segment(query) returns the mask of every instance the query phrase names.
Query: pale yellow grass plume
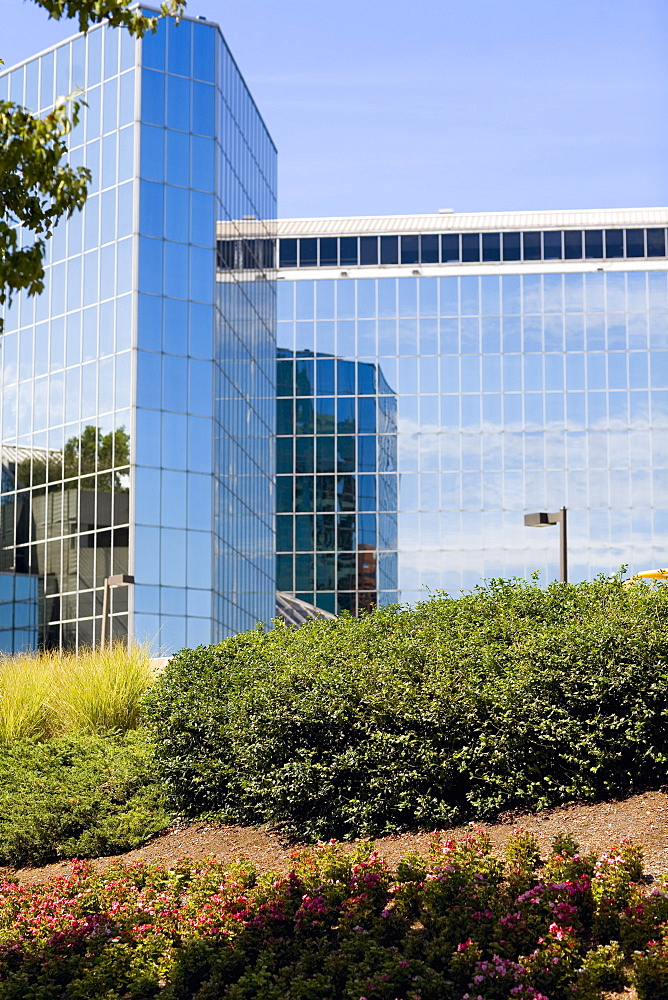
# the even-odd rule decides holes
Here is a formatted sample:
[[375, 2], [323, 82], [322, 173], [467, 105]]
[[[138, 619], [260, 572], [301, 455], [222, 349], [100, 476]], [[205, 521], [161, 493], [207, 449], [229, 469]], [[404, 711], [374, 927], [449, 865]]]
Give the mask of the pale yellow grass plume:
[[145, 647], [134, 647], [130, 650], [120, 643], [110, 648], [100, 650], [84, 649], [76, 653], [51, 651], [0, 658], [0, 741], [5, 743], [25, 737], [46, 738], [67, 733], [97, 733], [133, 729], [139, 722], [141, 698], [151, 684], [154, 676], [149, 649]]

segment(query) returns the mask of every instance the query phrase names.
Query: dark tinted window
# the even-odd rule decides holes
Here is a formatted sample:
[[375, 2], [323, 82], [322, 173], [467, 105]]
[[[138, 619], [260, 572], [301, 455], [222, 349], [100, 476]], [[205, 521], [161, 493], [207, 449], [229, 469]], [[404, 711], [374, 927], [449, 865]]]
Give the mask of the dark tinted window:
[[482, 261], [500, 261], [500, 234], [496, 233], [484, 233], [482, 236]]
[[321, 266], [336, 266], [338, 263], [338, 242], [337, 238], [320, 238], [320, 262]]
[[421, 246], [421, 261], [423, 264], [439, 262], [439, 237], [435, 234], [422, 235], [420, 240]]
[[378, 237], [360, 237], [360, 263], [364, 265], [377, 265], [379, 261], [378, 252]]
[[456, 262], [460, 261], [460, 240], [459, 235], [453, 234], [443, 234], [441, 237], [441, 258], [442, 262]]
[[562, 248], [562, 231], [545, 231], [543, 234], [543, 255], [545, 260], [550, 260], [561, 259], [563, 255]]
[[299, 259], [301, 267], [317, 266], [317, 238], [302, 238], [300, 241], [300, 255]]
[[340, 266], [358, 265], [358, 242], [357, 237], [340, 237]]
[[293, 437], [280, 437], [276, 439], [277, 459], [277, 473], [292, 474], [293, 470]]
[[398, 236], [382, 236], [380, 239], [380, 244], [381, 264], [394, 264], [398, 263]]
[[582, 239], [582, 231], [564, 231], [564, 255], [565, 259], [582, 259], [583, 254]]
[[622, 230], [605, 230], [605, 256], [608, 258], [620, 258], [624, 256], [624, 243]]
[[278, 516], [276, 519], [276, 542], [278, 551], [291, 552], [293, 548], [293, 518], [290, 516]]
[[656, 228], [647, 229], [647, 257], [666, 256], [666, 251], [665, 230]]
[[644, 229], [626, 229], [626, 251], [627, 257], [641, 257], [645, 256], [644, 239]]
[[419, 263], [419, 238], [417, 235], [401, 236], [401, 264], [414, 264]]
[[541, 232], [525, 232], [523, 235], [523, 252], [524, 260], [541, 260]]
[[280, 239], [280, 267], [297, 267], [297, 239]]
[[335, 438], [331, 436], [318, 435], [316, 439], [316, 458], [317, 466], [316, 471], [320, 473], [330, 473], [334, 472], [335, 466]]
[[314, 363], [313, 359], [309, 359], [299, 358], [295, 363], [296, 387], [296, 395], [311, 396], [314, 394]]
[[503, 261], [517, 261], [521, 259], [521, 247], [520, 243], [521, 233], [504, 233], [502, 242], [503, 244]]
[[242, 259], [242, 269], [254, 269], [258, 268], [256, 243], [257, 241], [251, 239], [241, 241]]
[[277, 399], [277, 413], [276, 430], [277, 434], [292, 434], [294, 430], [293, 421], [293, 403], [292, 399]]
[[294, 363], [291, 361], [277, 361], [277, 396], [292, 396], [294, 389], [293, 385]]
[[[311, 436], [303, 436], [295, 439], [296, 444], [295, 455], [296, 473], [312, 473], [314, 469], [314, 438]], [[285, 471], [292, 471], [291, 469]]]
[[462, 261], [467, 262], [480, 261], [480, 236], [476, 233], [474, 234], [468, 233], [462, 235]]
[[335, 391], [334, 384], [335, 374], [334, 363], [334, 359], [326, 359], [318, 359], [316, 363], [317, 385], [317, 394], [326, 396], [333, 395]]
[[597, 259], [603, 257], [603, 233], [599, 230], [585, 230], [585, 258], [590, 259]]
[[217, 265], [219, 269], [232, 269], [234, 266], [234, 241], [217, 241]]
[[[334, 475], [320, 475], [316, 477], [316, 510], [323, 511], [335, 511], [336, 489]], [[332, 462], [334, 461], [332, 451]]]
[[273, 268], [276, 266], [275, 261], [275, 241], [272, 239], [265, 239], [257, 242], [263, 246], [262, 255], [262, 266], [269, 268]]

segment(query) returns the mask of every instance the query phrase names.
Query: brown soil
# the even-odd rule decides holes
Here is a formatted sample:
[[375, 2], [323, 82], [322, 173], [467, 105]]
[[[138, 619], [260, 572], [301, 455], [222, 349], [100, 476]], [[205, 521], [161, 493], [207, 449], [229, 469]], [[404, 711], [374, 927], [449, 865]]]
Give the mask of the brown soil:
[[[654, 877], [668, 872], [668, 793], [649, 792], [622, 800], [593, 805], [585, 804], [565, 806], [535, 814], [516, 814], [510, 819], [493, 823], [473, 823], [446, 831], [452, 835], [460, 835], [475, 829], [484, 829], [489, 833], [495, 853], [502, 853], [511, 831], [519, 827], [533, 831], [537, 836], [543, 855], [549, 853], [551, 842], [557, 833], [568, 832], [579, 842], [582, 851], [605, 851], [624, 838], [630, 837], [645, 848], [646, 871]], [[161, 861], [169, 863], [186, 856], [197, 858], [211, 857], [230, 862], [240, 855], [249, 857], [261, 871], [279, 871], [288, 869], [291, 854], [297, 848], [284, 845], [277, 833], [247, 827], [227, 826], [200, 822], [187, 826], [174, 828], [138, 849], [112, 858], [99, 858], [93, 863], [99, 871], [113, 861]], [[398, 834], [375, 839], [375, 845], [379, 853], [392, 867], [410, 851], [426, 852], [431, 834], [423, 832]], [[41, 868], [23, 869], [13, 873], [21, 882], [43, 882], [67, 873], [70, 868], [69, 862], [64, 861]]]

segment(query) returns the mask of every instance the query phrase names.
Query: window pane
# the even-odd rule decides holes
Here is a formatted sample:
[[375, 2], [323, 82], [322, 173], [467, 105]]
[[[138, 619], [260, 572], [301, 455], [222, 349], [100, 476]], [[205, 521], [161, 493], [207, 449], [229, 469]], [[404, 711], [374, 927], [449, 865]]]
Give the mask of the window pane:
[[462, 234], [462, 261], [467, 262], [480, 261], [480, 238], [479, 234], [468, 234]]
[[665, 256], [666, 252], [665, 235], [665, 229], [652, 228], [647, 230], [647, 257]]
[[364, 265], [377, 265], [379, 261], [378, 252], [378, 237], [360, 237], [360, 263]]
[[645, 256], [644, 241], [644, 229], [626, 229], [626, 249], [627, 257], [641, 257]]
[[582, 259], [582, 231], [564, 231], [564, 255], [565, 259]]
[[441, 256], [442, 262], [460, 262], [460, 240], [459, 235], [453, 234], [443, 234], [441, 237]]
[[[300, 437], [295, 439], [296, 446], [295, 451], [295, 472], [305, 473], [309, 472], [313, 472], [313, 439], [310, 435], [305, 437]], [[286, 469], [285, 472], [292, 472], [292, 469]], [[284, 440], [279, 437], [279, 441]]]
[[280, 267], [297, 267], [297, 239], [282, 239], [280, 242]]
[[520, 237], [521, 233], [503, 233], [503, 261], [517, 261], [521, 259]]
[[340, 237], [340, 266], [358, 265], [358, 258], [357, 237]]
[[439, 263], [439, 238], [437, 234], [430, 234], [421, 236], [421, 263]]
[[398, 236], [383, 236], [380, 238], [381, 252], [381, 264], [394, 264], [398, 263]]
[[401, 236], [401, 264], [414, 264], [419, 263], [419, 238], [417, 235]]
[[589, 230], [585, 232], [585, 259], [599, 259], [603, 257], [603, 233], [599, 230]]
[[562, 250], [562, 231], [547, 231], [543, 233], [544, 260], [561, 259], [563, 255]]
[[620, 258], [624, 256], [623, 237], [623, 230], [605, 230], [605, 256], [608, 258]]
[[500, 261], [500, 234], [496, 233], [484, 233], [482, 236], [482, 257], [483, 261]]
[[336, 266], [338, 263], [338, 242], [337, 238], [320, 238], [320, 266]]
[[[293, 439], [290, 437], [281, 437], [277, 439], [277, 473], [280, 474], [290, 475], [293, 471]], [[299, 438], [297, 441], [308, 440]]]
[[524, 260], [541, 260], [541, 232], [525, 232], [523, 235], [523, 240]]
[[317, 266], [317, 238], [302, 238], [300, 241], [300, 254], [299, 261], [301, 267]]
[[277, 516], [276, 521], [276, 540], [277, 550], [281, 552], [291, 552], [293, 549], [293, 517], [289, 516]]

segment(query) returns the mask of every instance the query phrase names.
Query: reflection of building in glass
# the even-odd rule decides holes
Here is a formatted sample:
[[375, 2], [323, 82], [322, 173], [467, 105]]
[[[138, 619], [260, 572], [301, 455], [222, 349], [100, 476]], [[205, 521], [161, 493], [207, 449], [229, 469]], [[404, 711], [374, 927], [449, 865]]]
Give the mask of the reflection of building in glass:
[[[608, 211], [281, 220], [277, 224], [279, 356], [298, 369], [294, 388], [297, 447], [311, 413], [309, 372], [325, 352], [349, 359], [350, 371], [379, 370], [396, 390], [397, 435], [389, 439], [398, 449], [398, 585], [401, 601], [417, 600], [427, 587], [457, 592], [491, 576], [527, 576], [537, 568], [546, 579], [558, 577], [557, 534], [524, 528], [523, 512], [569, 508], [570, 576], [575, 580], [615, 571], [626, 562], [632, 571], [666, 563], [668, 530], [668, 309], [665, 208]], [[279, 420], [290, 448], [290, 381], [279, 390]], [[366, 501], [362, 492], [348, 498], [348, 517], [363, 517]], [[313, 565], [299, 547], [311, 542], [294, 538], [294, 568]], [[283, 542], [286, 568], [291, 540], [288, 531]], [[295, 470], [296, 510], [303, 501]], [[289, 510], [289, 487], [281, 501]]]
[[396, 600], [396, 523], [397, 513], [396, 438], [396, 396], [377, 364], [352, 361], [306, 350], [294, 351], [279, 349], [277, 367], [277, 588], [330, 612], [390, 603]]
[[233, 278], [224, 288], [215, 280], [215, 226], [219, 219], [272, 218], [275, 214], [275, 149], [218, 28], [204, 20], [168, 20], [142, 41], [103, 25], [0, 74], [0, 96], [45, 114], [58, 96], [83, 88], [87, 108], [69, 138], [71, 163], [89, 166], [94, 176], [85, 210], [59, 226], [50, 242], [44, 293], [33, 300], [21, 294], [6, 312], [2, 343], [0, 448], [2, 452], [0, 614], [8, 592], [23, 593], [22, 576], [39, 607], [40, 641], [50, 646], [99, 642], [104, 578], [115, 573], [134, 574], [136, 585], [111, 589], [111, 637], [148, 636], [166, 650], [211, 641], [269, 619], [274, 613], [272, 455], [275, 362], [274, 291], [262, 259], [252, 289]]

